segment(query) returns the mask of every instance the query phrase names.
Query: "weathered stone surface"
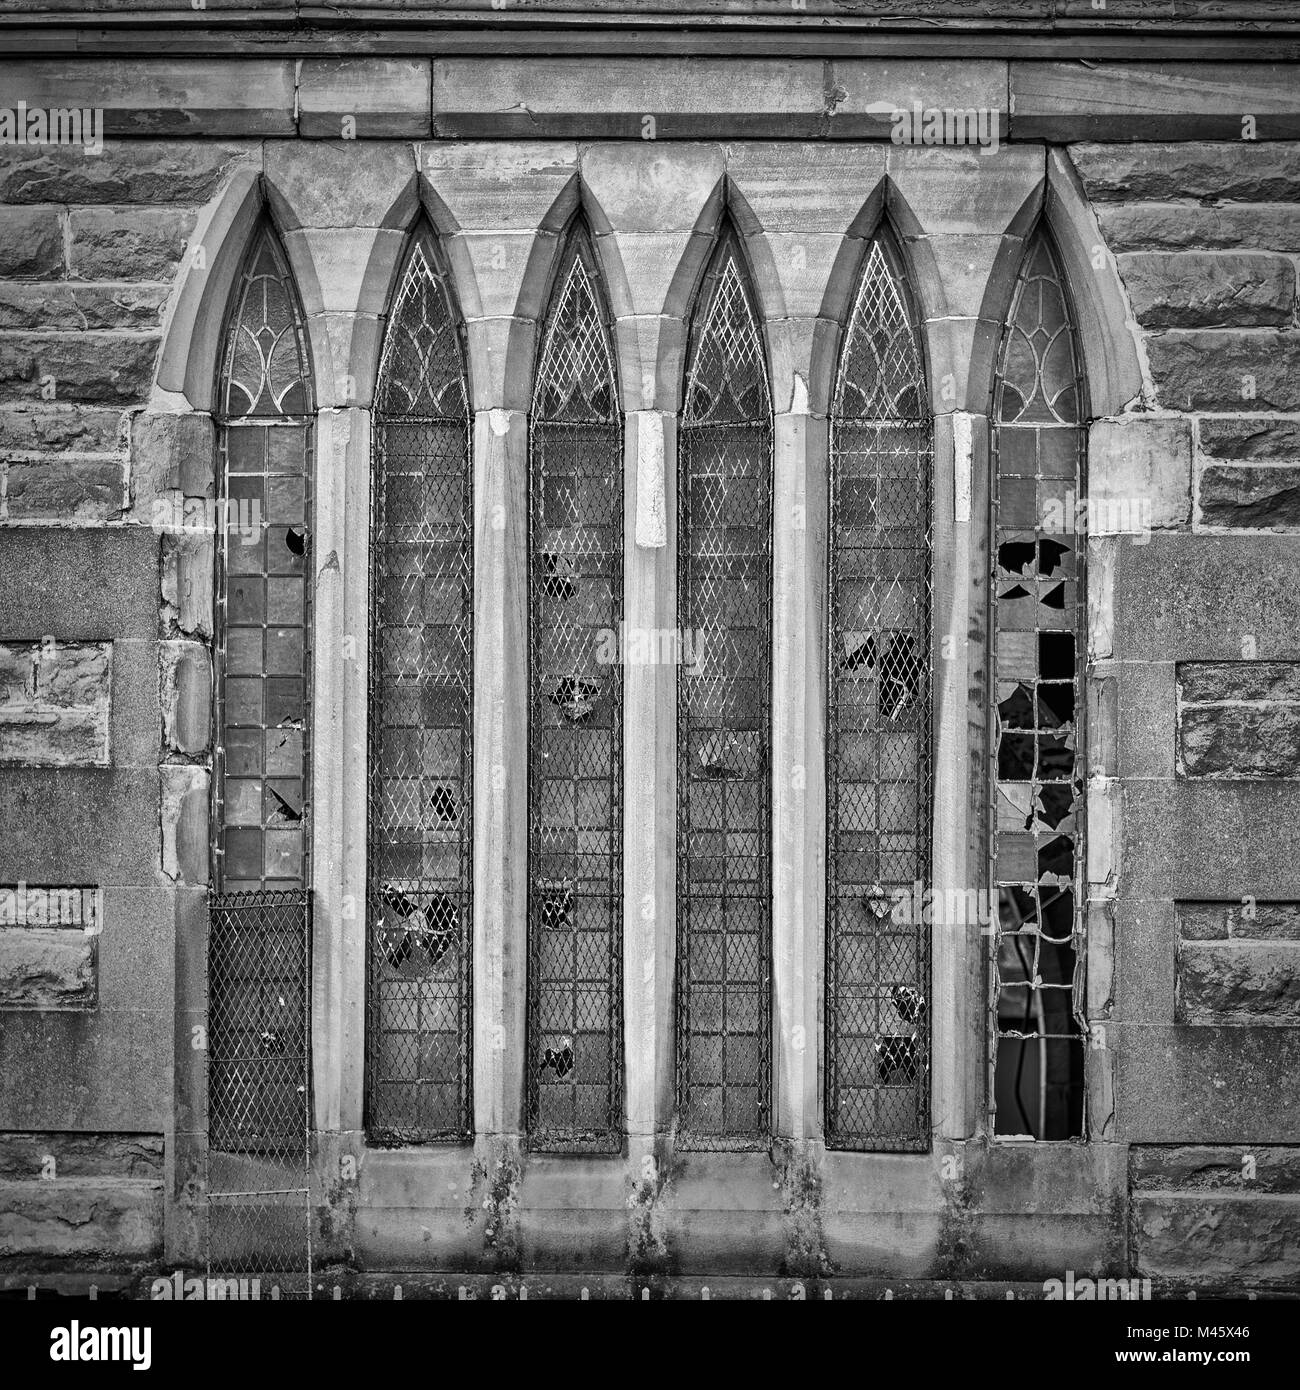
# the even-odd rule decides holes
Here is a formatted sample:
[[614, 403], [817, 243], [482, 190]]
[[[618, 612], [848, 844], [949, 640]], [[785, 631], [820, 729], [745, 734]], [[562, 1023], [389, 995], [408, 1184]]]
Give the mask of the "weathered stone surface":
[[0, 275], [9, 278], [56, 279], [65, 274], [63, 231], [58, 214], [53, 210], [0, 207]]
[[63, 405], [28, 404], [0, 409], [0, 449], [26, 452], [74, 451], [80, 453], [118, 453], [124, 450], [123, 428], [125, 416], [119, 410]]
[[1132, 1248], [1135, 1271], [1143, 1276], [1222, 1285], [1293, 1282], [1300, 1259], [1300, 1197], [1218, 1193], [1211, 1195], [1155, 1194], [1135, 1196], [1131, 1208]]
[[431, 133], [430, 95], [431, 85], [431, 62], [426, 58], [314, 58], [303, 60], [298, 81], [299, 134], [303, 137], [334, 139], [401, 137], [427, 138]]
[[36, 284], [0, 282], [0, 329], [69, 329], [158, 328], [170, 292], [166, 285], [79, 285], [66, 282]]
[[1088, 527], [1090, 534], [1099, 535], [1185, 527], [1191, 520], [1192, 429], [1189, 421], [1165, 418], [1127, 418], [1105, 419], [1093, 423], [1088, 435]]
[[1284, 142], [1249, 143], [1185, 141], [1163, 143], [1073, 144], [1069, 151], [1090, 199], [1138, 201], [1197, 199], [1254, 202], [1300, 202], [1300, 145]]
[[160, 785], [161, 859], [162, 872], [172, 881], [204, 885], [208, 880], [209, 773], [206, 768], [185, 764], [165, 764], [159, 767]]
[[14, 459], [0, 465], [6, 481], [6, 502], [10, 520], [54, 519], [63, 521], [112, 520], [120, 517], [125, 505], [125, 471], [122, 459], [72, 459], [56, 457], [36, 460]]
[[1244, 248], [1293, 253], [1300, 244], [1300, 204], [1228, 204], [1214, 208], [1180, 203], [1100, 203], [1096, 209], [1099, 222], [1110, 248], [1115, 252], [1223, 248], [1235, 251]]
[[59, 643], [52, 641], [0, 644], [5, 681], [0, 709], [0, 762], [42, 767], [107, 766], [109, 762], [109, 731], [112, 643]]
[[188, 530], [180, 533], [164, 535], [161, 574], [164, 624], [173, 623], [181, 634], [211, 637], [213, 633], [213, 590], [214, 544], [212, 536]]
[[1138, 322], [1147, 327], [1283, 326], [1291, 324], [1295, 301], [1295, 271], [1292, 262], [1284, 257], [1262, 253], [1185, 253], [1125, 253], [1117, 261]]
[[1180, 711], [1178, 739], [1179, 771], [1185, 777], [1240, 779], [1300, 777], [1300, 705], [1232, 707], [1194, 707]]
[[1210, 457], [1231, 460], [1300, 460], [1300, 422], [1270, 418], [1238, 419], [1202, 419], [1199, 429], [1200, 451]]
[[1186, 777], [1229, 778], [1300, 777], [1300, 665], [1289, 663], [1247, 662], [1237, 663], [1191, 663], [1179, 664], [1177, 739], [1179, 774]]
[[163, 1182], [130, 1178], [72, 1178], [65, 1181], [0, 1181], [0, 1256], [18, 1256], [147, 1258], [161, 1252], [163, 1231]]
[[[283, 209], [283, 225], [291, 229], [302, 227], [375, 227], [383, 225], [404, 190], [412, 183], [416, 174], [416, 154], [410, 143], [392, 143], [369, 140], [359, 149], [354, 141], [334, 139], [305, 144], [301, 141], [268, 141], [265, 152], [266, 175], [275, 203]], [[427, 88], [425, 98], [427, 126]]]
[[1179, 934], [1185, 940], [1229, 939], [1300, 941], [1300, 902], [1268, 902], [1251, 899], [1246, 901], [1212, 902], [1186, 902], [1175, 904]]
[[170, 282], [183, 255], [196, 221], [194, 212], [167, 207], [142, 210], [94, 208], [71, 211], [70, 276], [81, 280]]
[[[293, 134], [295, 126], [295, 63], [292, 58], [234, 57], [197, 57], [138, 58], [122, 53], [111, 65], [86, 56], [39, 56], [7, 60], [4, 74], [8, 90], [22, 93], [31, 108], [91, 109], [101, 113], [99, 133], [103, 147], [113, 144], [113, 137], [198, 138]], [[95, 157], [77, 149], [87, 163]]]
[[1260, 330], [1251, 332], [1199, 330], [1171, 330], [1148, 338], [1147, 349], [1160, 406], [1174, 410], [1243, 411], [1270, 409], [1300, 411], [1300, 334], [1293, 331]]
[[1300, 1022], [1300, 944], [1285, 942], [1182, 942], [1177, 955], [1176, 1021], [1189, 1024], [1295, 1025]]
[[97, 938], [81, 930], [61, 928], [0, 927], [0, 1008], [89, 1008], [95, 1005]]
[[164, 743], [170, 751], [185, 755], [197, 755], [206, 751], [210, 737], [212, 686], [211, 658], [205, 645], [189, 641], [167, 641], [160, 644]]
[[23, 335], [0, 342], [0, 390], [6, 395], [50, 400], [135, 401], [144, 399], [149, 393], [159, 342], [156, 336], [105, 333], [58, 336]]
[[1130, 1185], [1132, 1191], [1210, 1191], [1223, 1189], [1265, 1193], [1300, 1193], [1300, 1148], [1280, 1145], [1134, 1145], [1129, 1149]]
[[[200, 414], [170, 414], [145, 411], [135, 415], [131, 422], [130, 460], [133, 494], [138, 504], [151, 503], [165, 492], [177, 491], [184, 497], [211, 498], [214, 493], [215, 438], [211, 417]], [[170, 518], [175, 509], [169, 505], [166, 515]]]
[[12, 204], [142, 204], [205, 203], [216, 191], [233, 163], [260, 158], [260, 146], [192, 140], [164, 141], [106, 141], [102, 154], [89, 158], [80, 150], [64, 146], [28, 147], [0, 147], [0, 201]]
[[1300, 465], [1289, 467], [1274, 466], [1257, 468], [1248, 466], [1212, 465], [1204, 469], [1199, 480], [1198, 499], [1201, 520], [1205, 525], [1274, 530], [1300, 529]]
[[101, 1133], [83, 1134], [48, 1132], [44, 1133], [7, 1133], [0, 1136], [0, 1178], [17, 1179], [40, 1177], [49, 1166], [47, 1160], [54, 1158], [55, 1177], [123, 1177], [161, 1180], [164, 1157], [164, 1143], [161, 1135]]

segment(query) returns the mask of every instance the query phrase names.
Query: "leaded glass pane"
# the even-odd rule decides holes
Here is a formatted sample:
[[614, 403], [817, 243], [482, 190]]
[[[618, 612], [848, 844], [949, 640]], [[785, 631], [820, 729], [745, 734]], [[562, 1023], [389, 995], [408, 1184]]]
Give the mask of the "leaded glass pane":
[[570, 230], [544, 327], [531, 416], [529, 557], [530, 677], [529, 951], [527, 1113], [530, 1145], [535, 1149], [613, 1151], [622, 1144], [622, 672], [616, 656], [622, 611], [622, 436], [610, 339], [590, 239], [580, 223]]
[[678, 675], [677, 1095], [682, 1144], [694, 1148], [756, 1147], [770, 1132], [771, 990], [770, 744], [772, 435], [770, 398], [760, 330], [735, 233], [728, 229], [715, 253], [696, 306], [679, 445], [678, 630], [690, 634], [696, 660]]
[[929, 883], [930, 831], [931, 496], [932, 436], [920, 345], [892, 242], [882, 232], [868, 249], [841, 356], [831, 435], [827, 795], [826, 1140], [835, 1147], [869, 1150], [924, 1149], [929, 1135], [930, 923], [922, 908]]
[[369, 986], [367, 1123], [372, 1139], [406, 1143], [459, 1138], [471, 1131], [472, 478], [465, 366], [458, 317], [432, 234], [425, 230], [413, 241], [390, 312], [377, 384], [374, 438], [369, 751]]

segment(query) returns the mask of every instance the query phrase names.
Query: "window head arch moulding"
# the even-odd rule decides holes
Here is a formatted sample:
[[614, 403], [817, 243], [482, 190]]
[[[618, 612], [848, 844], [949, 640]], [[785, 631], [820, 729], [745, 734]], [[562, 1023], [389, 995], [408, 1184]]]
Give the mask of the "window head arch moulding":
[[[216, 391], [219, 458], [215, 646], [216, 741], [213, 776], [212, 890], [208, 950], [208, 1257], [210, 1266], [238, 1265], [244, 1243], [252, 1242], [263, 1270], [310, 1268], [309, 1157], [310, 750], [312, 389], [301, 309], [283, 250], [265, 216], [254, 231], [226, 320]], [[285, 1212], [269, 1214], [238, 1199], [258, 1190], [283, 1193]]]
[[1083, 751], [1080, 726], [1083, 654], [1079, 649], [1084, 546], [1076, 503], [1081, 494], [1087, 408], [1068, 290], [1051, 232], [1042, 221], [1028, 239], [1000, 349], [993, 410], [994, 476], [993, 529], [994, 684], [992, 866], [999, 913], [990, 958], [991, 997], [990, 1098], [995, 1135], [1056, 1139], [1078, 1138], [1084, 1134], [1084, 965], [1082, 925]]
[[931, 534], [933, 438], [922, 347], [896, 241], [884, 223], [867, 245], [840, 357], [831, 420], [827, 769], [826, 1136], [831, 1147], [870, 1150], [923, 1150], [929, 1142], [930, 1018], [930, 923], [914, 910], [930, 881], [931, 763]]
[[771, 1130], [772, 1012], [771, 833], [772, 409], [761, 327], [739, 236], [727, 217], [698, 293], [690, 331], [679, 448], [678, 627], [690, 635], [695, 661], [678, 670], [677, 988], [676, 1051], [677, 1119], [684, 1148], [757, 1148], [766, 1143]]
[[367, 901], [368, 987], [366, 1125], [372, 1141], [393, 1143], [456, 1141], [471, 1133], [472, 757], [473, 672], [471, 428], [462, 323], [437, 238], [423, 219], [411, 237], [389, 312], [376, 386], [372, 462]]
[[622, 431], [610, 321], [590, 233], [579, 214], [565, 231], [543, 325], [530, 417], [529, 512], [529, 846], [526, 1116], [529, 1146], [540, 1150], [616, 1152], [623, 1142], [622, 961], [622, 676], [619, 637], [622, 615], [623, 525]]

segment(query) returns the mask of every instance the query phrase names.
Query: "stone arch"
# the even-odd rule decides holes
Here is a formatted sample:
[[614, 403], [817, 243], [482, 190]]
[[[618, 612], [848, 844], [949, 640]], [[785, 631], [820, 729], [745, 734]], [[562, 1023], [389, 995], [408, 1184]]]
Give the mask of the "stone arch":
[[308, 371], [316, 388], [316, 365], [320, 345], [311, 328], [307, 306], [320, 296], [315, 266], [303, 242], [287, 236], [283, 218], [277, 215], [275, 200], [268, 197], [265, 178], [259, 169], [249, 166], [239, 169], [195, 225], [167, 319], [155, 380], [156, 390], [181, 396], [194, 412], [211, 413], [216, 401], [221, 351], [231, 295], [260, 220], [268, 216], [288, 261], [295, 289], [308, 319]]
[[971, 364], [970, 401], [990, 413], [996, 386], [997, 357], [1003, 327], [1007, 321], [1023, 255], [1039, 222], [1045, 223], [1060, 261], [1077, 338], [1088, 413], [1093, 417], [1119, 414], [1143, 398], [1143, 382], [1137, 335], [1113, 256], [1106, 244], [1078, 177], [1064, 150], [1048, 150], [1045, 176], [1020, 207], [1006, 230], [980, 309], [980, 321], [990, 327], [983, 350]]
[[[569, 227], [575, 217], [585, 218], [602, 274], [602, 288], [614, 322], [631, 313], [631, 290], [609, 219], [578, 171], [573, 173], [538, 225], [519, 286], [505, 339], [501, 383], [504, 407], [527, 412], [530, 404], [542, 318], [548, 305]], [[639, 409], [641, 366], [634, 336], [613, 332], [622, 409]], [[471, 373], [474, 366], [474, 336], [471, 332]]]

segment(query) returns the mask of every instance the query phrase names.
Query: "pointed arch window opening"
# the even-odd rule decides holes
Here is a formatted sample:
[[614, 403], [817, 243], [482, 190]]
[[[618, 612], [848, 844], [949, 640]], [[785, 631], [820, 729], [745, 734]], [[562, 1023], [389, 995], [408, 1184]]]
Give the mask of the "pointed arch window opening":
[[623, 693], [618, 639], [623, 613], [623, 434], [610, 320], [589, 228], [579, 219], [568, 228], [543, 325], [530, 420], [529, 513], [529, 864], [526, 1117], [530, 1148], [546, 1151], [616, 1152], [621, 1148], [624, 1124], [622, 1006]]
[[921, 341], [897, 246], [888, 228], [881, 228], [866, 250], [841, 351], [831, 417], [828, 578], [826, 1033], [826, 1135], [830, 1147], [874, 1151], [924, 1150], [929, 1144], [931, 925], [896, 904], [920, 904], [930, 883], [933, 431]]
[[471, 428], [463, 323], [433, 229], [423, 223], [412, 236], [387, 318], [375, 396], [372, 471], [368, 771], [366, 1126], [373, 1143], [452, 1143], [472, 1133], [472, 920], [473, 518]]
[[695, 662], [678, 670], [676, 1091], [680, 1143], [691, 1149], [761, 1148], [771, 1136], [772, 998], [771, 835], [772, 410], [762, 332], [739, 238], [729, 222], [724, 227], [697, 297], [690, 334], [679, 448], [678, 629], [694, 634]]
[[[309, 964], [310, 960], [311, 551], [313, 432], [311, 379], [303, 316], [286, 258], [268, 218], [256, 227], [232, 294], [224, 329], [214, 398], [217, 451], [213, 650], [214, 738], [211, 807], [211, 883], [207, 948], [207, 1070], [206, 1237], [209, 1270], [230, 1268], [250, 1245], [258, 1251], [258, 1268], [285, 1276], [311, 1274], [311, 1228], [308, 1171], [311, 1145]], [[248, 1190], [279, 1192], [279, 1207], [270, 1219], [247, 1205]]]
[[991, 580], [995, 615], [993, 749], [992, 862], [999, 914], [990, 955], [990, 1104], [996, 1136], [1059, 1140], [1085, 1137], [1085, 1036], [1083, 903], [1084, 755], [1081, 723], [1084, 538], [1076, 505], [1083, 488], [1086, 397], [1067, 286], [1048, 230], [1040, 225], [1026, 249], [1001, 347], [994, 408], [994, 548]]

